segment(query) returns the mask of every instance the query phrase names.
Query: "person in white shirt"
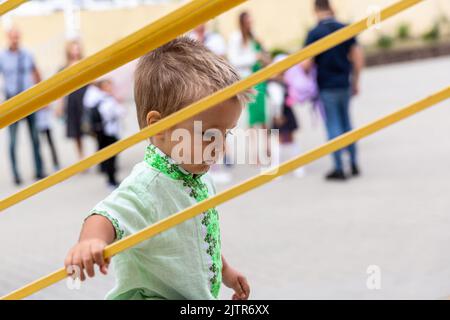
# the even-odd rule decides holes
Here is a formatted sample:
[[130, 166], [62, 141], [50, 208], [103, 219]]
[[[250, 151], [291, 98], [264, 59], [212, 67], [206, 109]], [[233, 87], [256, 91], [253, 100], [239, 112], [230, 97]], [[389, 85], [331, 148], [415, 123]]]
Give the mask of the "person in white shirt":
[[250, 41], [245, 41], [241, 32], [236, 32], [231, 35], [229, 40], [228, 55], [228, 59], [233, 66], [238, 70], [239, 74], [243, 79], [251, 75], [253, 66], [258, 62], [258, 54], [255, 49], [253, 43]]
[[[105, 96], [105, 93], [98, 88], [98, 83], [95, 83], [88, 85], [83, 96], [82, 104], [83, 104], [85, 112], [84, 113], [86, 116], [84, 120], [83, 119], [85, 129], [82, 129], [90, 135], [94, 137], [97, 141], [97, 150], [101, 150], [100, 141], [100, 136], [93, 128], [92, 122], [91, 120], [94, 108], [98, 108], [99, 104]], [[105, 172], [104, 165], [106, 164], [103, 162], [99, 164], [99, 171]], [[100, 131], [103, 129], [103, 125], [101, 125]]]
[[188, 36], [202, 43], [210, 50], [217, 55], [221, 57], [225, 57], [227, 53], [227, 49], [225, 40], [219, 33], [207, 30], [206, 24], [202, 24], [195, 28]]
[[[108, 92], [102, 100], [99, 106], [99, 110], [104, 124], [104, 136], [115, 137], [119, 140], [121, 129], [121, 120], [125, 115], [125, 108], [117, 100], [114, 96]], [[102, 83], [102, 87], [105, 86], [109, 90], [112, 85], [110, 81]]]
[[97, 82], [97, 83], [89, 85], [87, 88], [83, 98], [83, 104], [86, 109], [89, 109], [97, 106], [100, 101], [104, 98], [106, 94], [99, 88], [99, 82]]
[[[99, 150], [104, 148], [118, 141], [120, 136], [121, 120], [125, 115], [126, 111], [125, 109], [114, 96], [114, 89], [113, 82], [109, 79], [102, 79], [94, 85], [90, 85], [87, 90], [84, 99], [84, 104], [90, 114], [92, 131], [94, 131], [97, 138]], [[114, 188], [118, 186], [118, 182], [116, 176], [116, 156], [115, 156], [103, 162], [101, 167], [103, 172], [106, 174], [108, 181], [108, 186]], [[94, 120], [91, 119], [97, 115], [101, 127], [96, 127], [97, 125]]]
[[[228, 58], [230, 62], [238, 71], [241, 78], [247, 78], [253, 73], [258, 71], [271, 62], [270, 56], [264, 49], [262, 44], [255, 36], [253, 30], [253, 22], [250, 13], [244, 11], [239, 16], [239, 31], [235, 33], [230, 37], [229, 42]], [[256, 85], [254, 88], [256, 90], [253, 102], [249, 103], [247, 108], [248, 112], [248, 124], [251, 129], [250, 134], [251, 153], [255, 154], [258, 165], [261, 164], [260, 154], [270, 155], [269, 146], [265, 138], [258, 139], [258, 129], [267, 129], [267, 120], [266, 99], [267, 83], [264, 81]]]

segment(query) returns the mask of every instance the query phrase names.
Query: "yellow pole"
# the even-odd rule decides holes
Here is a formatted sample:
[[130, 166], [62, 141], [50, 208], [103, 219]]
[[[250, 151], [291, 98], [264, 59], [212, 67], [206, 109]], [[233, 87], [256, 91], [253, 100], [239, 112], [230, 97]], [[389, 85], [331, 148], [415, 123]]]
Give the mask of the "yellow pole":
[[[133, 246], [173, 227], [209, 209], [239, 196], [249, 191], [267, 183], [278, 177], [316, 160], [324, 156], [349, 145], [357, 141], [436, 104], [450, 98], [450, 86], [426, 98], [370, 123], [358, 129], [353, 130], [326, 143], [317, 148], [284, 163], [278, 167], [261, 174], [250, 179], [180, 212], [158, 222], [138, 232], [112, 244], [106, 247], [104, 251], [104, 257], [111, 257]], [[1, 298], [2, 299], [22, 299], [63, 279], [67, 276], [65, 269], [61, 268], [53, 273], [27, 285]]]
[[[368, 28], [367, 19], [363, 19], [324, 38], [312, 44], [306, 48], [296, 53], [277, 63], [271, 65], [243, 80], [211, 95], [167, 117], [153, 125], [142, 130], [136, 134], [122, 140], [106, 148], [101, 150], [77, 163], [58, 172], [23, 189], [17, 193], [5, 198], [0, 201], [0, 212], [56, 184], [61, 182], [82, 171], [109, 158], [118, 153], [144, 140], [177, 124], [234, 96], [238, 93], [272, 76], [277, 74], [302, 61], [312, 57], [344, 41], [353, 37], [362, 31]], [[393, 5], [388, 7], [381, 12], [381, 18], [386, 19], [422, 1], [423, 0], [402, 0]]]
[[28, 1], [29, 0], [8, 0], [1, 4], [0, 5], [0, 16], [1, 16], [16, 8], [22, 4]]
[[123, 39], [74, 65], [65, 69], [52, 77], [41, 82], [0, 105], [0, 129], [5, 127], [21, 119], [47, 105], [53, 101], [91, 82], [101, 76], [125, 64], [166, 43], [187, 31], [248, 0], [194, 0]]

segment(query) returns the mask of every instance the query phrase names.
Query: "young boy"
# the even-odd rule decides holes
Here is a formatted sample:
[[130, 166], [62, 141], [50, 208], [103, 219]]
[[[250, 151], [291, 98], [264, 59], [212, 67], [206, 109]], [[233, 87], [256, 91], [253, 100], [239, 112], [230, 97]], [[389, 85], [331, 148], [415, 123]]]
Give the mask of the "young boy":
[[[167, 130], [152, 137], [151, 143], [147, 148], [144, 161], [136, 165], [132, 172], [113, 193], [95, 207], [84, 223], [78, 243], [69, 252], [65, 261], [66, 267], [77, 266], [81, 271], [81, 280], [85, 279], [85, 272], [90, 277], [94, 276], [94, 264], [98, 265], [103, 274], [107, 273], [109, 260], [103, 259], [102, 251], [108, 244], [134, 233], [213, 195], [214, 188], [208, 174], [211, 162], [203, 157], [197, 162], [194, 156], [200, 149], [200, 155], [215, 142], [209, 136], [209, 131], [219, 132], [224, 140], [229, 129], [235, 127], [249, 96], [247, 91]], [[218, 214], [215, 208], [206, 212], [113, 257], [116, 285], [106, 299], [218, 299], [221, 282], [235, 291], [232, 299], [248, 299], [250, 290], [246, 278], [230, 266], [222, 255]], [[236, 71], [225, 61], [194, 40], [181, 37], [149, 53], [140, 59], [135, 75], [135, 97], [139, 124], [141, 128], [155, 123], [182, 108], [214, 92], [239, 81]], [[188, 132], [193, 143], [183, 150], [183, 159], [189, 159], [181, 163], [172, 160], [178, 145], [173, 136], [178, 129]], [[221, 155], [213, 152], [216, 159]]]

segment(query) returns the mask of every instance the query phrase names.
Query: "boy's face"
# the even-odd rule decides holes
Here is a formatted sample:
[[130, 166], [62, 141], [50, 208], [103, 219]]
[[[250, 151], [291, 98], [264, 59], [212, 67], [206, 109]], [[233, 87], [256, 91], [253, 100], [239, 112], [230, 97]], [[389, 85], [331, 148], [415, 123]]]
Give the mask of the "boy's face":
[[[206, 172], [210, 169], [211, 165], [218, 161], [223, 154], [225, 147], [225, 141], [230, 129], [233, 129], [237, 124], [242, 112], [242, 105], [235, 99], [231, 99], [185, 121], [180, 123], [175, 127], [153, 137], [153, 143], [165, 153], [177, 162], [185, 170], [194, 174], [201, 174]], [[151, 123], [149, 116], [147, 119], [150, 125]]]

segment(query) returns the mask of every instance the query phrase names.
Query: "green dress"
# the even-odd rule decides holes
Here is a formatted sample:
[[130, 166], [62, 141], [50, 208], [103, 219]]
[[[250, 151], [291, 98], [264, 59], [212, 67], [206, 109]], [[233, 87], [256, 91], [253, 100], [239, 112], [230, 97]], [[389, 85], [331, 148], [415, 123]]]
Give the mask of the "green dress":
[[[221, 273], [222, 269], [220, 230], [217, 209], [211, 209], [204, 213], [114, 256], [111, 262], [116, 278], [116, 285], [107, 295], [106, 299], [217, 299], [222, 281]], [[112, 194], [95, 206], [91, 213], [104, 216], [110, 220], [115, 229], [117, 241], [213, 195], [215, 190], [209, 175], [196, 175], [186, 172], [154, 145], [150, 145], [147, 149], [144, 161], [136, 165], [132, 172]]]
[[[249, 115], [249, 126], [253, 127], [256, 125], [265, 125], [267, 121], [266, 108], [266, 99], [267, 83], [263, 82], [255, 86], [254, 88], [256, 91], [255, 100], [248, 105]], [[262, 63], [258, 61], [252, 68], [252, 72], [255, 73], [263, 68]], [[257, 42], [253, 40], [253, 45], [255, 52], [262, 52], [262, 46]]]

